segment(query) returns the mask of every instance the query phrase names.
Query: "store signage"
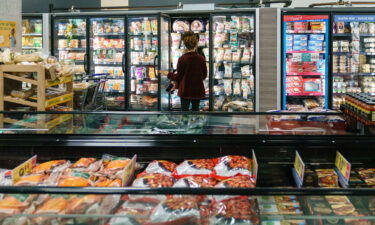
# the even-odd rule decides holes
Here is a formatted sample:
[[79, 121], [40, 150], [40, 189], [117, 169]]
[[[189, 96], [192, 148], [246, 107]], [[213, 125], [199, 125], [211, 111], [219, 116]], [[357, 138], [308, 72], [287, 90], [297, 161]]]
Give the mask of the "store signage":
[[284, 18], [284, 22], [288, 22], [305, 21], [320, 21], [327, 20], [329, 19], [328, 15], [285, 15]]
[[334, 17], [334, 21], [337, 22], [375, 22], [375, 15], [335, 15]]
[[294, 164], [293, 172], [293, 176], [297, 185], [298, 188], [302, 187], [303, 183], [304, 174], [305, 170], [305, 165], [298, 151], [296, 151], [295, 159]]
[[255, 184], [257, 180], [258, 167], [258, 164], [256, 156], [254, 150], [252, 150], [252, 157], [253, 161], [252, 168], [252, 174], [254, 182]]
[[137, 155], [134, 155], [130, 162], [127, 165], [124, 169], [122, 177], [122, 184], [123, 186], [127, 186], [130, 181], [133, 177], [132, 176], [134, 173], [136, 166]]
[[12, 170], [12, 179], [13, 185], [21, 179], [21, 177], [31, 174], [32, 170], [35, 166], [37, 161], [37, 155], [35, 155], [29, 159]]
[[336, 154], [335, 165], [335, 169], [338, 174], [340, 184], [344, 187], [348, 187], [349, 183], [350, 172], [351, 170], [351, 165], [344, 157], [341, 153], [337, 151]]
[[16, 47], [16, 33], [17, 35], [16, 28], [16, 22], [12, 21], [0, 21], [0, 48], [3, 48]]

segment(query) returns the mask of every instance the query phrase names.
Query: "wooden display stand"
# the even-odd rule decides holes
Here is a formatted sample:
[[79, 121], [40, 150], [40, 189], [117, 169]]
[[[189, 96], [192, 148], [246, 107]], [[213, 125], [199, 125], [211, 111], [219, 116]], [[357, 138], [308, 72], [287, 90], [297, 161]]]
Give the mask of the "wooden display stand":
[[[73, 83], [72, 76], [68, 77], [64, 77], [58, 80], [50, 81], [46, 80], [46, 72], [44, 67], [40, 65], [0, 65], [0, 110], [5, 111], [5, 103], [13, 103], [32, 107], [37, 109], [35, 111], [48, 111], [51, 107], [62, 104], [65, 104], [69, 107], [73, 108]], [[46, 115], [38, 114], [38, 120], [34, 123], [26, 122], [5, 117], [2, 114], [0, 119], [2, 123], [9, 123], [20, 126], [31, 128], [41, 128], [50, 129], [72, 118], [72, 114], [63, 114], [58, 117], [48, 121], [45, 119]], [[37, 97], [32, 101], [11, 96], [10, 93], [6, 93], [6, 89], [10, 89], [15, 88], [17, 81], [28, 83], [35, 87], [37, 91]], [[61, 84], [66, 84], [67, 93], [60, 96], [49, 99], [46, 99], [46, 89], [49, 87], [57, 86]], [[27, 73], [37, 73], [37, 77], [36, 80], [31, 78], [25, 78], [19, 75]]]

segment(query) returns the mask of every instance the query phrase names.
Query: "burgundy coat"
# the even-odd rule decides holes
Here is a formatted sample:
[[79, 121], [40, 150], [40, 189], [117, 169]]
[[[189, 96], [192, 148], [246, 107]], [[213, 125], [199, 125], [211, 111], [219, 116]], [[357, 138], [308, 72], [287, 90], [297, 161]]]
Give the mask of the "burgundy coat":
[[202, 99], [205, 97], [205, 90], [203, 82], [207, 76], [207, 70], [205, 58], [201, 55], [196, 52], [188, 52], [181, 56], [178, 61], [177, 68], [177, 73], [169, 73], [168, 76], [169, 79], [178, 82], [178, 94], [181, 98], [193, 100]]

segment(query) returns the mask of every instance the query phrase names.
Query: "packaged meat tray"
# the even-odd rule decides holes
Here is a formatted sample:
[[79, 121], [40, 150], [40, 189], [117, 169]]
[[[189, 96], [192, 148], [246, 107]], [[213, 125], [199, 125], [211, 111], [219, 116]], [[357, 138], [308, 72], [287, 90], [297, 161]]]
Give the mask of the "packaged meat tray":
[[216, 177], [219, 179], [223, 179], [231, 177], [238, 175], [243, 175], [252, 176], [251, 169], [252, 171], [252, 166], [251, 159], [248, 158], [244, 156], [237, 156], [231, 155], [229, 156], [225, 156], [218, 159], [218, 163], [217, 164], [214, 168], [214, 177]]
[[111, 219], [109, 223], [109, 225], [125, 225], [123, 224], [132, 225], [136, 225], [143, 224], [149, 221], [149, 218], [153, 209], [157, 206], [157, 204], [150, 202], [144, 202], [132, 201], [128, 200], [117, 210], [116, 215], [121, 215], [121, 217], [116, 217]]
[[237, 176], [226, 179], [217, 184], [215, 187], [226, 188], [254, 188], [255, 186], [255, 184], [250, 176], [246, 176], [240, 175], [241, 176]]
[[176, 167], [176, 169], [174, 173], [173, 174], [176, 178], [180, 178], [188, 176], [193, 176], [198, 175], [205, 176], [203, 175], [209, 176], [211, 175], [215, 166], [215, 164], [214, 160], [210, 159], [196, 159], [194, 160], [186, 160]]
[[173, 186], [174, 187], [181, 187], [200, 188], [204, 188], [215, 187], [215, 186], [218, 182], [215, 178], [203, 176], [188, 176], [190, 177], [185, 177], [178, 180]]
[[172, 187], [175, 182], [175, 180], [173, 177], [159, 173], [152, 173], [150, 174], [146, 173], [142, 173], [137, 176], [137, 179], [135, 179], [132, 185], [134, 187], [146, 187], [157, 188], [168, 187]]
[[146, 173], [159, 173], [171, 176], [174, 170], [176, 169], [177, 165], [175, 163], [163, 160], [154, 160], [149, 164], [145, 170]]

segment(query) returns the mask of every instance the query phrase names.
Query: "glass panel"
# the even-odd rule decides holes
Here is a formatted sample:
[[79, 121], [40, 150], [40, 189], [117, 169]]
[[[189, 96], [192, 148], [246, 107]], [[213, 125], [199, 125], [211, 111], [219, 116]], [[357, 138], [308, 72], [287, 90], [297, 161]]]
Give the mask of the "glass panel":
[[157, 59], [159, 43], [158, 32], [158, 22], [157, 17], [129, 17], [129, 22], [130, 62], [130, 78], [131, 82], [130, 87], [130, 110], [158, 110], [158, 84]]
[[43, 20], [40, 18], [23, 18], [22, 23], [22, 49], [23, 53], [26, 53], [41, 52], [43, 47]]
[[283, 92], [284, 104], [283, 109], [291, 110], [314, 111], [320, 111], [328, 107], [328, 76], [327, 78], [328, 60], [327, 41], [329, 37], [328, 33], [328, 15], [285, 15], [284, 18], [284, 70], [284, 94]]
[[107, 80], [104, 89], [106, 108], [109, 109], [125, 109], [125, 83], [124, 70], [125, 56], [124, 58], [125, 50], [124, 18], [93, 18], [89, 20], [91, 24], [90, 50], [92, 58], [91, 59], [91, 64], [90, 72], [97, 75], [101, 74], [105, 75]]
[[[170, 18], [164, 17], [162, 15], [161, 20], [161, 25], [160, 23], [161, 29], [161, 62], [160, 69], [164, 71], [169, 71], [170, 69], [169, 47], [170, 45], [169, 41], [170, 27]], [[166, 90], [170, 82], [169, 79], [168, 80], [166, 76], [161, 76], [161, 110], [164, 111], [168, 111], [169, 109], [169, 95], [167, 91], [166, 93]]]
[[59, 60], [72, 61], [76, 66], [76, 72], [84, 74], [85, 72], [85, 68], [84, 64], [86, 51], [86, 19], [56, 19], [55, 22], [55, 33], [54, 31], [55, 39], [54, 54]]
[[[172, 22], [171, 41], [170, 39], [171, 47], [171, 59], [173, 70], [177, 70], [177, 63], [179, 58], [183, 55], [186, 48], [185, 47], [182, 41], [182, 37], [184, 33], [188, 31], [192, 31], [196, 33], [199, 39], [198, 48], [199, 53], [203, 55], [206, 59], [207, 65], [207, 69], [209, 69], [209, 30], [209, 17], [179, 17], [173, 19]], [[204, 84], [206, 95], [205, 99], [201, 100], [200, 105], [200, 111], [209, 111], [209, 76], [205, 79]], [[181, 106], [180, 99], [177, 94], [177, 91], [174, 91], [170, 97], [170, 110], [180, 110]]]
[[161, 113], [151, 114], [136, 114], [132, 113], [120, 114], [102, 113], [104, 114], [47, 114], [7, 113], [1, 115], [0, 121], [3, 126], [0, 130], [3, 133], [13, 134], [24, 133], [47, 133], [62, 134], [66, 133], [85, 134], [154, 134], [216, 134], [239, 135], [252, 135], [256, 134], [275, 135], [360, 135], [358, 133], [352, 133], [346, 130], [347, 126], [346, 121], [339, 114], [321, 115], [303, 115], [293, 114], [277, 115], [269, 114], [265, 115], [251, 114], [237, 114], [229, 115], [207, 114], [186, 114], [182, 113], [166, 114]]
[[332, 50], [333, 54], [332, 63], [333, 87], [333, 108], [338, 110], [345, 101], [344, 95], [347, 93], [364, 93], [375, 94], [375, 32], [374, 28], [375, 24], [375, 15], [350, 15], [335, 15], [333, 25], [333, 35]]
[[214, 61], [213, 72], [213, 79], [214, 111], [254, 111], [255, 96], [254, 75], [254, 42], [255, 38], [254, 29], [254, 20], [253, 16], [228, 16], [222, 15], [213, 17], [213, 43], [214, 47], [213, 52]]

